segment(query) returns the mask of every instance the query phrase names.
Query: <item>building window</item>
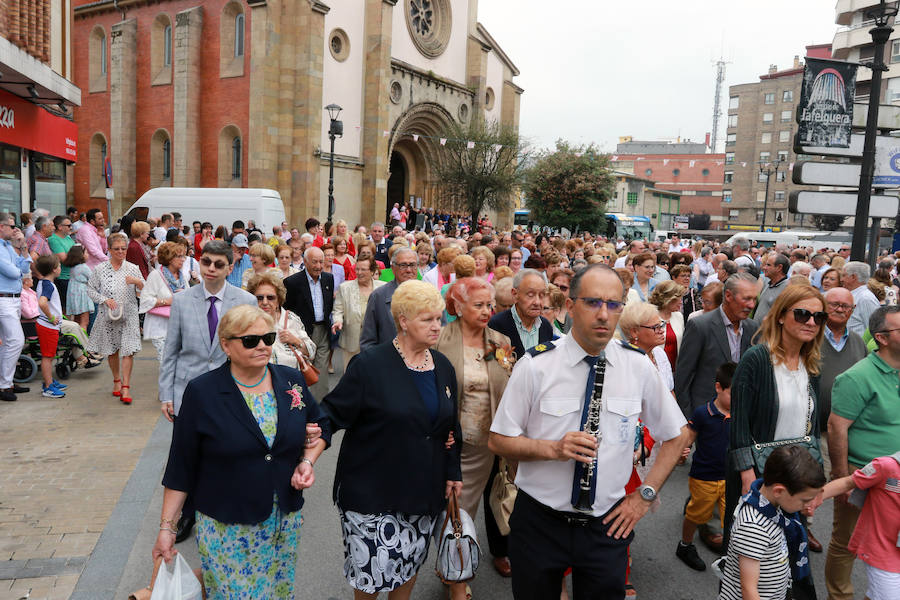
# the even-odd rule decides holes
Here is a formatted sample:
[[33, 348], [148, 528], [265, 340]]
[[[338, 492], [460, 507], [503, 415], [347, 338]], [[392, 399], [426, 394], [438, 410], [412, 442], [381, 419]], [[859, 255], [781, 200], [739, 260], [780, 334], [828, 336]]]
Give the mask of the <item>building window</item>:
[[652, 175], [653, 172], [651, 168], [647, 168], [645, 171], [645, 175], [648, 176]]
[[106, 188], [104, 166], [107, 155], [107, 143], [103, 134], [98, 132], [93, 135], [91, 139], [89, 151], [89, 177], [90, 197], [96, 197], [105, 198], [105, 190]]
[[163, 179], [171, 179], [171, 145], [170, 140], [166, 139], [163, 143]]
[[677, 169], [677, 168], [672, 171], [673, 176], [678, 177], [680, 174], [680, 169]]
[[761, 143], [764, 144], [770, 144], [772, 140], [772, 134], [768, 132], [761, 134]]
[[151, 139], [150, 158], [150, 187], [166, 187], [172, 185], [172, 176], [171, 167], [172, 163], [171, 140], [169, 133], [164, 129], [158, 129], [153, 135]]
[[772, 113], [764, 113], [763, 116], [762, 121], [764, 124], [768, 124], [772, 123], [774, 118], [774, 114]]
[[793, 215], [793, 219], [795, 224], [802, 224], [804, 220], [804, 214], [794, 213]]
[[245, 16], [242, 3], [236, 0], [232, 0], [226, 4], [222, 10], [220, 21], [219, 43], [220, 61], [220, 78], [243, 76], [244, 72], [245, 38]]
[[737, 209], [730, 209], [728, 217], [729, 221], [738, 221], [740, 216], [740, 211]]
[[776, 103], [775, 102], [775, 94], [773, 93], [768, 93], [764, 94], [764, 103], [768, 105]]
[[627, 195], [627, 203], [631, 205], [636, 205], [638, 202], [638, 194], [635, 192], [628, 192]]
[[900, 100], [900, 78], [895, 77], [888, 80], [887, 87], [886, 98], [888, 102], [895, 102]]
[[452, 24], [451, 4], [450, 0], [405, 0], [405, 18], [409, 34], [417, 49], [427, 58], [435, 58], [441, 55], [448, 45]]
[[793, 91], [791, 90], [784, 90], [783, 92], [783, 96], [782, 101], [785, 102], [792, 102], [793, 100]]
[[738, 109], [739, 107], [739, 96], [731, 96], [729, 99], [729, 109]]
[[243, 57], [244, 53], [244, 14], [240, 13], [235, 16], [234, 21], [234, 57]]
[[241, 166], [242, 162], [241, 141], [240, 137], [235, 137], [232, 141], [232, 165], [231, 167], [232, 171], [231, 178], [239, 180], [241, 177]]
[[726, 183], [732, 183], [734, 178], [734, 172], [732, 171], [725, 171], [724, 176], [724, 178], [723, 182]]
[[781, 113], [781, 122], [783, 123], [790, 122], [792, 117], [793, 111], [791, 110], [783, 110]]
[[725, 157], [725, 164], [733, 164], [735, 156], [734, 152], [726, 152]]
[[709, 169], [704, 168], [701, 173], [703, 177], [709, 176], [710, 172]]
[[779, 160], [783, 162], [787, 162], [789, 153], [785, 150], [779, 150], [777, 154]]
[[107, 87], [108, 56], [107, 53], [107, 39], [103, 27], [97, 26], [92, 31], [89, 38], [89, 93], [106, 91]]
[[774, 200], [777, 202], [784, 202], [785, 200], [785, 191], [780, 190], [774, 192]]
[[736, 145], [736, 134], [734, 133], [729, 133], [726, 137], [726, 141], [725, 143], [726, 147], [731, 147], [735, 145]]
[[151, 45], [150, 66], [152, 81], [151, 85], [162, 85], [171, 84], [172, 80], [171, 70], [172, 66], [172, 52], [173, 48], [172, 39], [172, 25], [169, 16], [165, 14], [159, 14], [154, 20], [151, 30]]
[[220, 131], [218, 142], [218, 187], [241, 187], [243, 171], [243, 144], [241, 132], [235, 125], [227, 125]]
[[769, 161], [771, 156], [770, 152], [766, 151], [762, 152], [760, 152], [759, 159], [759, 161], [764, 163]]
[[762, 221], [764, 216], [764, 211], [762, 210], [757, 210], [756, 213], [756, 221]]
[[172, 62], [172, 30], [171, 25], [167, 25], [164, 30], [164, 60], [163, 62], [164, 66], [171, 66]]
[[782, 222], [784, 219], [784, 215], [783, 211], [776, 211], [775, 214], [775, 221], [778, 222]]
[[768, 174], [764, 171], [760, 171], [758, 174], [758, 182], [766, 182], [768, 178]]
[[723, 200], [721, 200], [725, 203], [730, 203], [732, 202], [733, 194], [732, 190], [723, 190], [722, 196]]
[[781, 143], [785, 143], [790, 141], [790, 134], [791, 134], [790, 130], [783, 130], [779, 132], [779, 142]]
[[728, 125], [726, 125], [730, 128], [737, 127], [738, 125], [738, 117], [737, 113], [732, 115], [728, 115]]
[[776, 182], [784, 182], [786, 179], [786, 172], [781, 170], [779, 170], [776, 174]]

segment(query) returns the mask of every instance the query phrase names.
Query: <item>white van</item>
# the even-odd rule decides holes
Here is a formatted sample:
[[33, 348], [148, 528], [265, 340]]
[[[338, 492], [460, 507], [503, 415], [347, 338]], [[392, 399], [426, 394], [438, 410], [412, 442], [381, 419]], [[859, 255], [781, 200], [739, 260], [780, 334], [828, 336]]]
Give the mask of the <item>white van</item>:
[[729, 245], [733, 245], [738, 238], [744, 238], [751, 242], [756, 241], [758, 246], [770, 247], [778, 244], [782, 244], [789, 247], [798, 244], [800, 239], [798, 235], [789, 233], [741, 231], [727, 239], [725, 244]]
[[126, 214], [131, 214], [137, 220], [145, 220], [150, 217], [158, 219], [164, 213], [177, 212], [181, 214], [183, 224], [190, 226], [193, 221], [210, 222], [215, 227], [223, 225], [230, 229], [234, 221], [240, 220], [246, 223], [253, 219], [258, 229], [270, 235], [273, 226], [279, 225], [286, 220], [283, 202], [278, 192], [270, 189], [242, 188], [183, 188], [161, 187], [151, 189], [142, 195], [129, 209]]

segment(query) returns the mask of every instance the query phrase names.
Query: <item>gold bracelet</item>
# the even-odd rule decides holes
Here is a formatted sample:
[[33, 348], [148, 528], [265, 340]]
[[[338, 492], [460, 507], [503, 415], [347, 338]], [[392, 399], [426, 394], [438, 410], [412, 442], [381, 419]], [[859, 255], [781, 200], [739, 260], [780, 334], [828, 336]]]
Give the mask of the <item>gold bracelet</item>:
[[177, 526], [177, 520], [175, 519], [169, 519], [161, 518], [160, 523], [161, 528], [162, 526], [167, 524], [173, 527]]

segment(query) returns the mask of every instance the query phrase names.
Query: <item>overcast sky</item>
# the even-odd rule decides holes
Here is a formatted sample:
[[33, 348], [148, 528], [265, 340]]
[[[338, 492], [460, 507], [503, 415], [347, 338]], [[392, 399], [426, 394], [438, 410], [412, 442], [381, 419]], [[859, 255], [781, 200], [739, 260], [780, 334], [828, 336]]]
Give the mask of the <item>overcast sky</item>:
[[[723, 115], [727, 113], [728, 86], [754, 82], [774, 63], [781, 69], [791, 67], [794, 55], [804, 56], [806, 45], [831, 43], [837, 27], [834, 22], [834, 0], [760, 0], [733, 2], [722, 0], [643, 1], [581, 0], [479, 0], [479, 19], [522, 72], [515, 82], [525, 89], [521, 104], [520, 131], [538, 147], [552, 146], [559, 137], [578, 144], [594, 142], [604, 150], [613, 152], [619, 136], [630, 135], [637, 139], [688, 138], [699, 142], [711, 131], [715, 83], [715, 61], [721, 54], [728, 62], [722, 97]], [[720, 119], [719, 136], [724, 140], [725, 120]]]

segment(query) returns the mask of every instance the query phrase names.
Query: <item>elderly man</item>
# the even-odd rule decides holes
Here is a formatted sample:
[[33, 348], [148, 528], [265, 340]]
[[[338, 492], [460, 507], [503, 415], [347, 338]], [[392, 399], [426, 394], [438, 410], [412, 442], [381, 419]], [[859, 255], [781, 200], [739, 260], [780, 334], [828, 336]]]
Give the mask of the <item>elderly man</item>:
[[[831, 412], [828, 423], [828, 447], [832, 468], [831, 479], [843, 477], [863, 468], [875, 458], [900, 452], [900, 407], [897, 390], [900, 373], [900, 305], [878, 307], [869, 319], [869, 329], [878, 347], [877, 351], [870, 354], [836, 378], [833, 389]], [[847, 547], [859, 516], [859, 510], [840, 496], [835, 498], [832, 535], [826, 560], [825, 575], [828, 598], [834, 600], [851, 600], [854, 596], [851, 578], [855, 553], [848, 551]]]
[[403, 248], [395, 252], [391, 260], [391, 267], [394, 277], [391, 281], [372, 292], [367, 303], [360, 336], [360, 352], [364, 351], [370, 347], [391, 340], [397, 335], [396, 328], [391, 312], [391, 299], [394, 292], [401, 283], [416, 278], [418, 274], [417, 256], [415, 250], [408, 248]]
[[842, 280], [843, 286], [853, 294], [855, 308], [848, 324], [849, 329], [862, 336], [865, 332], [871, 316], [880, 305], [880, 303], [873, 293], [868, 289], [867, 284], [871, 274], [869, 265], [860, 261], [852, 261], [845, 264]]
[[513, 278], [512, 294], [514, 303], [509, 310], [495, 314], [489, 321], [489, 327], [509, 337], [517, 356], [522, 357], [528, 349], [553, 339], [552, 325], [541, 314], [547, 285], [542, 275], [534, 269], [521, 269]]
[[790, 264], [788, 258], [780, 253], [774, 252], [769, 254], [763, 267], [763, 272], [768, 280], [768, 284], [764, 288], [760, 294], [757, 306], [754, 315], [754, 321], [760, 326], [764, 318], [771, 308], [772, 305], [778, 296], [785, 288], [788, 282], [787, 273], [790, 268]]
[[755, 305], [757, 280], [747, 273], [731, 275], [725, 282], [723, 301], [719, 308], [703, 314], [687, 322], [680, 351], [677, 358], [674, 381], [676, 397], [686, 416], [692, 415], [695, 409], [708, 403], [715, 395], [715, 373], [719, 366], [726, 362], [739, 363], [741, 357], [751, 345], [751, 340], [758, 328], [758, 324], [748, 318]]
[[814, 269], [810, 276], [810, 281], [816, 288], [821, 290], [821, 277], [830, 267], [828, 256], [822, 253], [817, 253], [811, 259], [810, 263]]
[[27, 393], [29, 389], [16, 387], [13, 380], [19, 355], [24, 345], [24, 339], [20, 316], [20, 296], [22, 288], [22, 278], [30, 269], [31, 258], [27, 250], [23, 233], [15, 227], [15, 221], [11, 214], [0, 211], [0, 341], [0, 401], [17, 401], [16, 393]]
[[242, 233], [233, 236], [231, 243], [231, 247], [233, 258], [233, 267], [230, 273], [227, 277], [227, 282], [232, 285], [238, 287], [242, 287], [242, 280], [244, 272], [249, 268], [251, 268], [252, 264], [249, 255], [249, 245], [247, 236]]
[[738, 237], [732, 246], [733, 260], [738, 267], [751, 267], [755, 265], [752, 257], [749, 253], [750, 243], [749, 239], [744, 237]]
[[867, 353], [866, 345], [861, 336], [849, 330], [847, 324], [854, 311], [854, 302], [852, 294], [846, 288], [839, 287], [828, 290], [825, 294], [825, 308], [828, 315], [824, 338], [821, 345], [821, 355], [818, 406], [821, 431], [826, 431], [831, 408], [832, 387], [837, 376], [844, 372], [865, 357]]
[[[633, 240], [629, 245], [629, 249], [628, 254], [635, 255], [644, 252], [646, 247], [642, 240]], [[628, 255], [627, 255], [615, 259], [614, 268], [625, 268]], [[524, 263], [524, 256], [523, 258], [523, 265]]]
[[[519, 464], [516, 482], [519, 489], [512, 515], [509, 545], [513, 595], [518, 600], [543, 600], [560, 596], [560, 581], [567, 568], [572, 567], [574, 599], [623, 599], [628, 548], [635, 524], [646, 514], [679, 457], [686, 436], [685, 420], [658, 372], [642, 353], [625, 344], [611, 343], [626, 293], [618, 276], [607, 265], [597, 264], [585, 268], [574, 278], [566, 306], [574, 321], [571, 333], [556, 342], [538, 345], [520, 358], [507, 385], [491, 427], [489, 450]], [[639, 418], [665, 443], [640, 489], [626, 496], [623, 490], [632, 473], [634, 432]], [[596, 429], [590, 427], [593, 419], [600, 422]]]

